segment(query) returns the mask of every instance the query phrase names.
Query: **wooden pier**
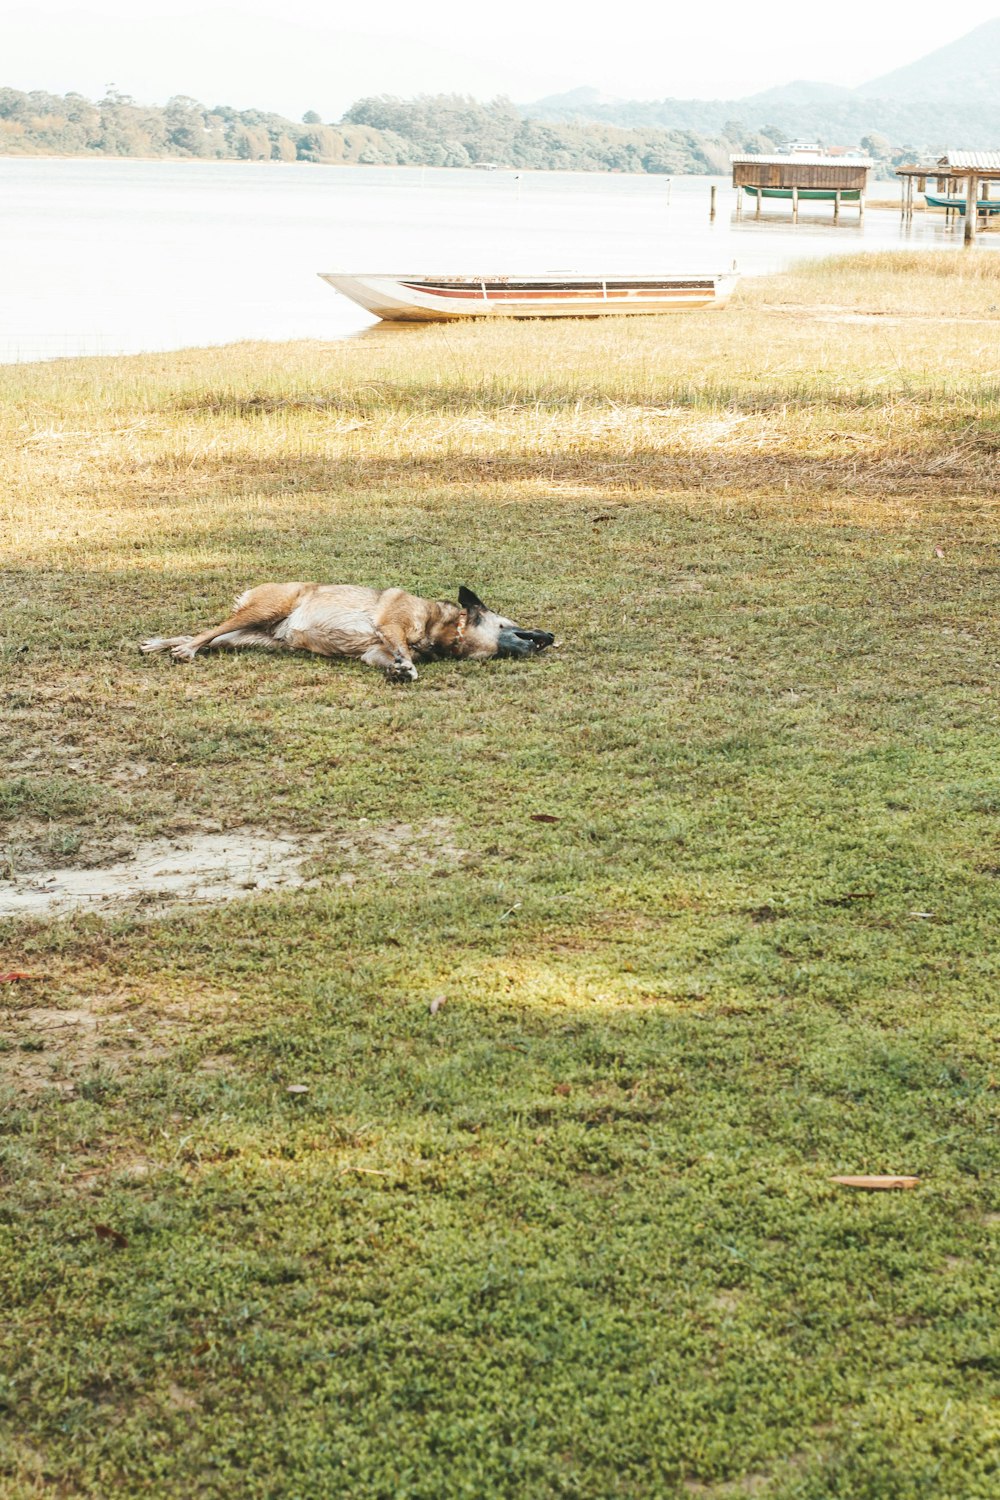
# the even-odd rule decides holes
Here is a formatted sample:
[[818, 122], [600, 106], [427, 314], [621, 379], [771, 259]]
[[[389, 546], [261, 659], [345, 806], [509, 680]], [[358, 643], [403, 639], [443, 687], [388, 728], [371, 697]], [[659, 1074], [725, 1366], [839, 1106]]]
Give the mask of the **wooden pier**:
[[[949, 152], [930, 164], [916, 164], [899, 167], [896, 174], [901, 180], [901, 211], [904, 222], [912, 221], [915, 192], [927, 193], [927, 184], [930, 179], [936, 184], [933, 196], [940, 196], [952, 201], [945, 205], [946, 223], [951, 224], [961, 216], [964, 220], [964, 243], [970, 246], [975, 243], [981, 220], [987, 224], [993, 210], [982, 206], [991, 202], [991, 188], [1000, 208], [1000, 151], [994, 152]], [[969, 206], [974, 204], [974, 212], [969, 212]]]

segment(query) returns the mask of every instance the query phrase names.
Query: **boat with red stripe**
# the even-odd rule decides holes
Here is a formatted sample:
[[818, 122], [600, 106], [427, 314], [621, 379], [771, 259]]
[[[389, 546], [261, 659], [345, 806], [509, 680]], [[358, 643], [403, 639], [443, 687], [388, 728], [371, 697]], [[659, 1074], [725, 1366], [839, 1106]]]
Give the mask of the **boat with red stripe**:
[[694, 274], [599, 276], [558, 272], [532, 276], [438, 276], [319, 273], [333, 288], [379, 317], [391, 321], [435, 321], [455, 318], [587, 316], [652, 314], [725, 306], [738, 278], [736, 271]]

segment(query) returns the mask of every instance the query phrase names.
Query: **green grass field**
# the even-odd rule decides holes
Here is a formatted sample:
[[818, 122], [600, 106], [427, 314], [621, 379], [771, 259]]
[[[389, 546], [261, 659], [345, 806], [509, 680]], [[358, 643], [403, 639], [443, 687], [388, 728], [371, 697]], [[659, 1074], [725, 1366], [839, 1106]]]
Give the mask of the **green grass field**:
[[[1000, 856], [997, 742], [1000, 256], [869, 257], [744, 286], [727, 312], [613, 323], [383, 329], [337, 345], [258, 346], [0, 369], [0, 504], [2, 508], [0, 878], [109, 866], [149, 839], [254, 829], [308, 841], [313, 886], [192, 908], [0, 921], [0, 966], [40, 977], [0, 985], [0, 1495], [507, 1500], [704, 1497], [708, 1500], [984, 1500], [998, 1493], [995, 1058]], [[275, 577], [394, 584], [449, 598], [465, 583], [507, 614], [556, 631], [560, 644], [539, 661], [426, 665], [413, 688], [392, 687], [359, 665], [288, 655], [208, 656], [187, 668], [138, 655], [136, 642], [220, 619], [236, 589]], [[919, 1175], [912, 1192], [853, 1193], [830, 1176], [865, 1172]]]

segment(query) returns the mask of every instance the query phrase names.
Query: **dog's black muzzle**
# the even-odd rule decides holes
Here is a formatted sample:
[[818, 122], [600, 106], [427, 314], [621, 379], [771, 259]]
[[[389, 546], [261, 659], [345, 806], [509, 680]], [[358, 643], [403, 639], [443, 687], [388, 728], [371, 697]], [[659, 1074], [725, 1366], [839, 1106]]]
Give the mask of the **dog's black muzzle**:
[[541, 651], [552, 645], [555, 639], [554, 634], [544, 631], [515, 628], [505, 628], [500, 631], [496, 654], [500, 657], [526, 657]]

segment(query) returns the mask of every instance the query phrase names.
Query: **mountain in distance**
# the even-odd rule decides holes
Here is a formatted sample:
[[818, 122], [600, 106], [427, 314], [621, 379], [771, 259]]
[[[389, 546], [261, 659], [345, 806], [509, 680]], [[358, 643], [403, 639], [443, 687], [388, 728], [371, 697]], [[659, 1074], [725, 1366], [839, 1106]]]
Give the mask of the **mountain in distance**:
[[914, 62], [853, 89], [803, 79], [735, 99], [717, 100], [667, 98], [655, 101], [612, 99], [586, 86], [521, 107], [528, 117], [718, 133], [734, 121], [750, 132], [775, 127], [793, 137], [815, 139], [838, 145], [858, 144], [864, 135], [880, 134], [899, 145], [926, 151], [960, 146], [969, 149], [1000, 149], [1000, 111], [996, 102], [1000, 87], [1000, 17]]
[[543, 111], [549, 108], [555, 111], [570, 113], [576, 111], [583, 115], [587, 111], [616, 106], [624, 102], [591, 86], [581, 86], [560, 94], [548, 96], [527, 107]]
[[919, 101], [945, 101], [956, 98], [960, 92], [967, 97], [971, 94], [996, 99], [1000, 86], [1000, 17], [979, 26], [969, 33], [913, 63], [887, 73], [863, 85], [855, 92], [866, 97]]
[[772, 105], [781, 108], [839, 104], [853, 97], [853, 91], [845, 87], [806, 80], [797, 80], [788, 84], [777, 86], [751, 95], [746, 102], [751, 102], [756, 106], [766, 108]]
[[841, 86], [802, 80], [797, 80], [787, 84], [773, 87], [736, 101], [714, 100], [666, 100], [655, 102], [629, 101], [602, 92], [594, 87], [581, 86], [560, 94], [550, 95], [523, 107], [524, 111], [553, 116], [575, 115], [602, 118], [615, 111], [634, 109], [657, 110], [672, 105], [699, 105], [710, 108], [727, 109], [734, 103], [793, 105], [824, 103], [854, 97], [854, 91]]

